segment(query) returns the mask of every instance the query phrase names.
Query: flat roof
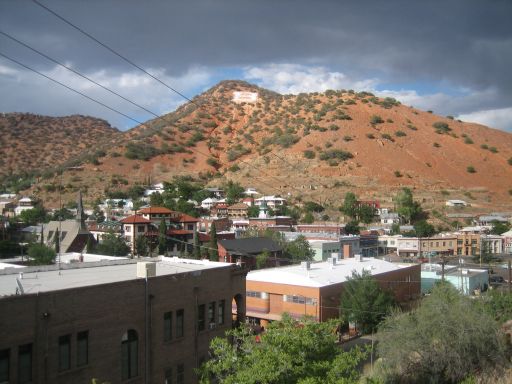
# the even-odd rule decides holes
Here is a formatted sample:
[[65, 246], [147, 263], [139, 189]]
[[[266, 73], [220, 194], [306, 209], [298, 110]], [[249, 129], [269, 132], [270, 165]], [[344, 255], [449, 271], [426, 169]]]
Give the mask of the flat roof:
[[[17, 282], [17, 277], [22, 284], [25, 294], [32, 294], [40, 292], [47, 292], [119, 282], [137, 279], [137, 261], [154, 261], [141, 259], [139, 260], [122, 260], [121, 264], [114, 265], [108, 261], [103, 265], [98, 266], [80, 265], [67, 264], [65, 268], [59, 269], [57, 265], [13, 271], [9, 274], [0, 275], [0, 297], [16, 294]], [[234, 264], [204, 260], [181, 259], [176, 257], [160, 257], [156, 264], [156, 276], [161, 276], [192, 272], [200, 273], [204, 270], [229, 266]]]
[[370, 271], [372, 275], [376, 275], [397, 270], [411, 266], [411, 264], [405, 264], [391, 263], [383, 260], [372, 258], [362, 258], [360, 262], [353, 258], [338, 260], [334, 266], [330, 260], [325, 262], [311, 263], [308, 271], [301, 265], [296, 265], [258, 270], [249, 272], [246, 279], [247, 281], [264, 282], [291, 285], [310, 287], [322, 287], [340, 283], [347, 281], [348, 277], [352, 277], [352, 272], [354, 271], [360, 274], [365, 270]]

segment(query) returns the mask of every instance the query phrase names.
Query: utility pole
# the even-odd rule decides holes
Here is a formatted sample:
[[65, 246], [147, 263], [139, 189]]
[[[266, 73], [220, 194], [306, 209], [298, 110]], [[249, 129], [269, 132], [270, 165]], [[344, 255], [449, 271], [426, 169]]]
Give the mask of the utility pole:
[[511, 293], [512, 291], [512, 274], [511, 261], [509, 258], [508, 263], [508, 285], [509, 293]]

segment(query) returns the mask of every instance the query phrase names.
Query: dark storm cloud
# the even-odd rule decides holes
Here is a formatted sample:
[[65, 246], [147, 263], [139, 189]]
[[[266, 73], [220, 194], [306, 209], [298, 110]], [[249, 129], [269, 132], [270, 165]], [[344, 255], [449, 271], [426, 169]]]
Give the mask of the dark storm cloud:
[[[391, 83], [424, 82], [443, 83], [455, 88], [467, 88], [475, 91], [493, 89], [495, 93], [491, 108], [512, 107], [512, 77], [508, 74], [512, 66], [512, 1], [485, 1], [334, 1], [266, 0], [252, 1], [230, 0], [195, 1], [83, 0], [40, 0], [46, 5], [144, 67], [164, 69], [169, 76], [179, 76], [192, 67], [239, 67], [264, 65], [268, 63], [287, 63], [323, 66], [356, 79], [379, 78]], [[16, 1], [2, 0], [0, 4], [0, 24], [2, 29], [60, 60], [69, 62], [82, 71], [92, 72], [102, 70], [124, 72], [133, 70], [128, 65], [28, 0]], [[54, 67], [4, 38], [0, 37], [1, 50], [44, 69]]]

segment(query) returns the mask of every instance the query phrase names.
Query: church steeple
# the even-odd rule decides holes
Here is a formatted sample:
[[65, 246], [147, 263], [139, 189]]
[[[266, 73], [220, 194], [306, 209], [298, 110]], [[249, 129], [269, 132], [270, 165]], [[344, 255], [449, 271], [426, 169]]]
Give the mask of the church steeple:
[[85, 222], [85, 214], [84, 214], [82, 198], [81, 190], [79, 190], [77, 197], [77, 211], [76, 220], [81, 223], [80, 224], [80, 229], [83, 230], [87, 230], [87, 228]]

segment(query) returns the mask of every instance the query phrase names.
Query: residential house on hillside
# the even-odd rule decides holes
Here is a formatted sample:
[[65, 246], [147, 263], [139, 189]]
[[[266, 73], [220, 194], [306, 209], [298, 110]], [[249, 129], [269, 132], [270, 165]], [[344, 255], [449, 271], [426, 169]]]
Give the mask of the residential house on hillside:
[[18, 204], [14, 210], [15, 216], [19, 216], [23, 211], [33, 209], [34, 207], [35, 202], [29, 197], [22, 197], [18, 202]]
[[101, 242], [105, 237], [105, 236], [109, 234], [122, 235], [122, 223], [118, 221], [104, 221], [98, 224], [95, 220], [94, 222], [88, 223], [88, 229], [94, 237], [97, 242]]
[[468, 205], [466, 201], [462, 200], [447, 200], [445, 204], [446, 206], [453, 207], [465, 207]]
[[509, 223], [509, 219], [503, 216], [499, 215], [483, 215], [478, 218], [478, 225], [481, 226], [492, 226], [495, 222], [500, 223], [505, 223], [505, 224]]
[[157, 228], [161, 221], [165, 221], [167, 225], [176, 229], [182, 229], [193, 232], [197, 229], [197, 224], [199, 221], [199, 219], [183, 213], [177, 211], [173, 211], [167, 208], [163, 207], [149, 207], [140, 209], [137, 213], [146, 219], [151, 221]]
[[341, 236], [345, 234], [344, 226], [336, 224], [298, 224], [296, 227], [297, 232], [320, 233], [330, 233]]
[[272, 195], [270, 196], [264, 196], [260, 198], [258, 198], [254, 200], [254, 204], [259, 207], [265, 204], [269, 207], [273, 209], [280, 206], [286, 205], [286, 199]]
[[228, 218], [233, 219], [247, 218], [248, 216], [248, 211], [249, 207], [246, 204], [242, 203], [237, 203], [230, 206], [228, 206], [227, 211]]
[[222, 240], [218, 241], [218, 249], [219, 261], [234, 263], [242, 263], [248, 268], [254, 268], [256, 265], [256, 256], [257, 256], [265, 252], [269, 252], [268, 265], [277, 265], [288, 260], [282, 260], [282, 247], [273, 240], [265, 237], [255, 237], [253, 238], [243, 238], [232, 240]]
[[15, 215], [14, 212], [16, 205], [13, 201], [9, 200], [0, 200], [0, 215], [4, 215], [6, 217], [12, 217]]
[[265, 326], [270, 321], [280, 320], [285, 312], [297, 319], [307, 315], [320, 322], [339, 317], [339, 305], [342, 298], [344, 284], [354, 271], [361, 274], [364, 270], [372, 274], [381, 287], [391, 292], [400, 304], [420, 297], [420, 265], [390, 263], [382, 260], [371, 258], [358, 257], [347, 259], [330, 258], [324, 262], [314, 263], [304, 262], [298, 265], [252, 271], [247, 275], [246, 288], [246, 313], [249, 321]]
[[398, 213], [384, 213], [380, 215], [380, 220], [381, 224], [388, 225], [399, 224], [400, 222], [400, 218]]
[[501, 235], [503, 239], [503, 248], [504, 253], [512, 254], [512, 230], [506, 232]]
[[213, 197], [209, 197], [201, 201], [201, 207], [204, 209], [210, 210], [219, 200]]
[[154, 227], [151, 221], [145, 218], [140, 215], [131, 215], [119, 221], [122, 225], [122, 233], [125, 240], [130, 247], [132, 254], [135, 254], [136, 244], [138, 238], [146, 235], [149, 231], [153, 229]]

